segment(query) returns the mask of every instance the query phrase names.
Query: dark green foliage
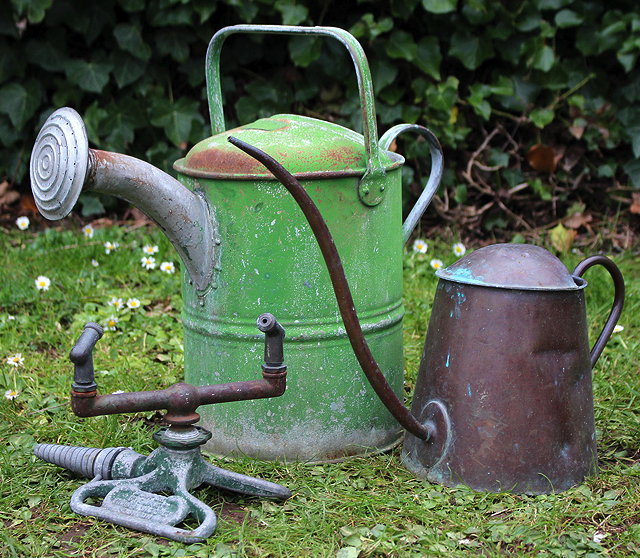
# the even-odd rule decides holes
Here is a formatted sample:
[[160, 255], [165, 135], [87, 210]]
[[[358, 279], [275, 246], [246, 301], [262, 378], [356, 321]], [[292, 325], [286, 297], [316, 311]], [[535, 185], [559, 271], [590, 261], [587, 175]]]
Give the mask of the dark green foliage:
[[[348, 29], [362, 42], [372, 67], [381, 132], [401, 120], [428, 125], [452, 152], [475, 151], [484, 133], [501, 123], [515, 124], [523, 151], [533, 143], [580, 144], [586, 152], [585, 162], [572, 171], [588, 180], [615, 177], [640, 189], [640, 69], [635, 68], [640, 48], [640, 11], [635, 1], [547, 0], [491, 1], [475, 0], [404, 0], [347, 2], [278, 0], [106, 0], [99, 2], [75, 2], [71, 0], [12, 0], [0, 6], [0, 176], [26, 190], [29, 153], [39, 126], [53, 109], [66, 105], [76, 108], [86, 120], [91, 146], [128, 153], [166, 168], [193, 143], [209, 135], [204, 58], [209, 39], [220, 27], [241, 22], [306, 25], [331, 25]], [[228, 127], [279, 112], [294, 112], [327, 118], [359, 129], [356, 88], [350, 61], [340, 44], [316, 38], [240, 35], [229, 38], [222, 53], [223, 88]], [[446, 184], [460, 203], [464, 180], [452, 174]], [[509, 183], [514, 171], [506, 161], [496, 180]], [[412, 157], [426, 157], [423, 144], [402, 149]], [[455, 156], [449, 156], [450, 166], [456, 168]]]

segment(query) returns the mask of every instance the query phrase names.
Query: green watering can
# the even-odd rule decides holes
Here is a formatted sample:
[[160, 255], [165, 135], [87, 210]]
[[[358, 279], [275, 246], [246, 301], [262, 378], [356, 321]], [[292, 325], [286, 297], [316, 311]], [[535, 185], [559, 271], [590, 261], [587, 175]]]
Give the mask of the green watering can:
[[[289, 368], [288, 390], [281, 398], [238, 402], [203, 408], [201, 424], [214, 434], [206, 449], [221, 455], [246, 455], [269, 459], [327, 461], [389, 448], [399, 441], [402, 431], [363, 377], [343, 325], [323, 258], [307, 223], [284, 187], [259, 163], [227, 142], [230, 134], [274, 155], [301, 183], [322, 212], [342, 257], [367, 341], [394, 392], [401, 397], [403, 382], [402, 328], [402, 248], [436, 191], [443, 170], [440, 144], [429, 130], [413, 123], [394, 126], [378, 140], [372, 82], [367, 60], [359, 43], [347, 31], [329, 27], [238, 25], [219, 30], [210, 41], [206, 63], [208, 95], [213, 134], [174, 164], [180, 182], [152, 166], [127, 155], [89, 149], [82, 119], [72, 108], [62, 108], [52, 114], [39, 133], [31, 158], [31, 183], [37, 206], [47, 219], [61, 219], [70, 212], [82, 190], [110, 194], [131, 202], [156, 221], [168, 236], [183, 261], [185, 381], [195, 386], [244, 380], [253, 354], [262, 350], [262, 339], [255, 331], [255, 317], [266, 308], [275, 310], [287, 332], [285, 347]], [[236, 33], [274, 33], [332, 37], [344, 45], [352, 58], [357, 77], [363, 121], [363, 135], [329, 122], [297, 115], [280, 114], [225, 132], [219, 65], [221, 46], [228, 35]], [[422, 195], [403, 224], [401, 213], [401, 172], [404, 158], [388, 150], [395, 137], [406, 131], [418, 133], [427, 141], [431, 155], [431, 173]]]

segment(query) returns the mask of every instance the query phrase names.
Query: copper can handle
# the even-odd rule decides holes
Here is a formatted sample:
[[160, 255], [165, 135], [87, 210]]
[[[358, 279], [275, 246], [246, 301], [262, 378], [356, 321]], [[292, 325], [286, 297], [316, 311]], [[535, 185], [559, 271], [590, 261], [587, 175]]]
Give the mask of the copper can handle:
[[574, 276], [581, 277], [586, 270], [595, 265], [602, 265], [608, 271], [612, 278], [614, 286], [614, 301], [608, 318], [601, 332], [590, 353], [592, 370], [595, 365], [612, 334], [616, 324], [621, 314], [624, 304], [625, 286], [623, 277], [619, 269], [613, 261], [606, 257], [601, 255], [596, 255], [587, 258], [578, 264], [573, 272]]

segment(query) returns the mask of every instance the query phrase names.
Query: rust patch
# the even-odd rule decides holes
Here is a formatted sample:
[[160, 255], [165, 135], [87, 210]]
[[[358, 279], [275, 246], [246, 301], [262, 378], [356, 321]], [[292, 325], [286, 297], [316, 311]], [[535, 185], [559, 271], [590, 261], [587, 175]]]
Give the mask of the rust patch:
[[225, 174], [248, 174], [267, 173], [266, 169], [259, 162], [243, 153], [238, 151], [225, 151], [217, 149], [208, 149], [192, 154], [186, 161], [186, 166], [190, 168]]
[[363, 154], [348, 147], [343, 147], [341, 148], [332, 148], [322, 151], [319, 156], [321, 159], [325, 160], [328, 168], [335, 168], [346, 169], [361, 168], [363, 165]]

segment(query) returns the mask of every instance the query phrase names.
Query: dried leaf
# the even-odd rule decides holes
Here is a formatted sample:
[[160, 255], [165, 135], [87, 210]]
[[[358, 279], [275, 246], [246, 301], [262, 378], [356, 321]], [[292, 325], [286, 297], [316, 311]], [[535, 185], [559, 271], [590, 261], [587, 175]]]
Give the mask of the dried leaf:
[[23, 215], [28, 213], [36, 215], [38, 212], [33, 196], [29, 194], [23, 194], [20, 198], [20, 213]]
[[634, 214], [640, 214], [640, 192], [634, 192], [632, 195], [632, 202], [630, 208], [630, 212]]
[[575, 213], [563, 221], [564, 226], [570, 229], [574, 229], [576, 230], [583, 226], [589, 229], [588, 225], [594, 220], [591, 214]]
[[20, 198], [20, 194], [16, 190], [10, 189], [6, 189], [4, 192], [0, 193], [0, 206], [9, 205], [13, 204]]
[[550, 231], [550, 237], [553, 247], [561, 253], [567, 253], [571, 248], [577, 234], [575, 230], [568, 229], [563, 226], [562, 223], [560, 223]]
[[557, 160], [555, 151], [552, 147], [541, 144], [536, 144], [530, 148], [527, 154], [527, 160], [533, 169], [542, 172], [552, 173], [555, 171]]
[[568, 129], [571, 135], [575, 138], [579, 140], [583, 135], [585, 130], [585, 126], [583, 125], [573, 125], [575, 126], [570, 126]]

